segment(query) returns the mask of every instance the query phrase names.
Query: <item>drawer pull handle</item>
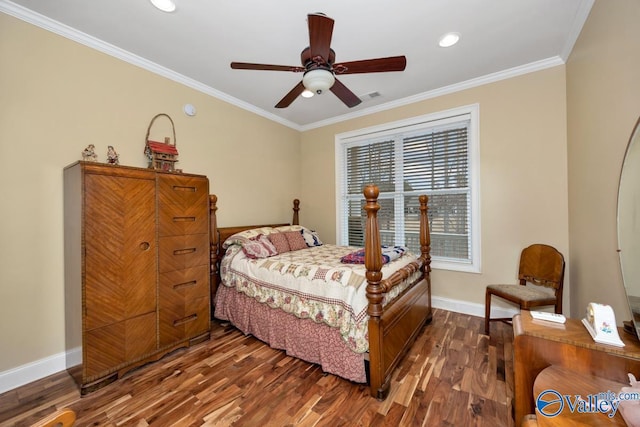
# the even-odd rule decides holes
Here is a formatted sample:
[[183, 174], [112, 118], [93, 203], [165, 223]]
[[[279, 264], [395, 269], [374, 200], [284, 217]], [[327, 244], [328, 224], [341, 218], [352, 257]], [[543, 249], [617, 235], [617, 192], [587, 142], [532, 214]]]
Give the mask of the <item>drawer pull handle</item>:
[[196, 248], [194, 247], [190, 248], [187, 248], [174, 250], [173, 253], [175, 255], [181, 255], [190, 254], [196, 252]]
[[174, 191], [194, 192], [198, 191], [197, 190], [197, 188], [192, 186], [180, 186], [174, 185], [173, 188]]
[[197, 319], [198, 315], [196, 314], [192, 314], [192, 315], [179, 319], [173, 321], [173, 325], [174, 327], [182, 325], [186, 323]]
[[197, 281], [195, 280], [187, 282], [186, 282], [173, 285], [173, 289], [176, 290], [177, 290], [191, 286], [193, 286], [197, 284]]
[[141, 242], [139, 246], [141, 250], [146, 251], [150, 248], [150, 243], [145, 241], [146, 242]]
[[194, 222], [196, 221], [196, 217], [190, 216], [188, 217], [173, 217], [173, 221], [176, 222]]

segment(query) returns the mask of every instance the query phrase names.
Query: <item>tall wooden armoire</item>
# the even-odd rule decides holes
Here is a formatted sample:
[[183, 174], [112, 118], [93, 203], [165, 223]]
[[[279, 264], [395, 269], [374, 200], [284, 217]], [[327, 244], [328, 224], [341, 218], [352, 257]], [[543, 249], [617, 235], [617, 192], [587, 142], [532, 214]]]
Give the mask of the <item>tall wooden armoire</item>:
[[159, 358], [177, 348], [191, 345], [208, 339], [210, 334], [208, 180], [205, 176], [167, 173], [146, 169], [85, 162], [77, 162], [64, 169], [66, 358], [67, 368], [85, 394], [113, 381], [129, 370]]

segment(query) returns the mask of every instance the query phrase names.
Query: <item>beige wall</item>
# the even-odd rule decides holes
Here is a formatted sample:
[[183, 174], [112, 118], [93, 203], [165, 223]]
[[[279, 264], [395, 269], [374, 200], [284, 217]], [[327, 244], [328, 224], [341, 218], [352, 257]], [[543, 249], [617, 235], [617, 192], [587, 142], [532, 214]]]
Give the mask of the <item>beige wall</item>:
[[586, 304], [593, 301], [612, 305], [619, 321], [630, 317], [623, 290], [617, 252], [616, 211], [618, 181], [625, 150], [634, 125], [640, 114], [640, 3], [636, 0], [597, 0], [567, 63], [567, 84], [569, 179], [570, 265], [572, 281], [572, 316], [582, 316]]
[[[388, 111], [309, 131], [303, 133], [301, 146], [302, 182], [301, 196], [303, 211], [301, 222], [317, 228], [321, 237], [329, 241], [335, 241], [335, 173], [334, 154], [335, 134], [475, 103], [479, 103], [480, 129], [480, 182], [482, 249], [482, 274], [433, 270], [433, 293], [435, 297], [448, 298], [484, 307], [484, 291], [487, 283], [515, 283], [520, 249], [534, 242], [545, 242], [555, 246], [568, 257], [568, 231], [565, 78], [565, 66], [553, 68], [436, 98]], [[568, 305], [568, 294], [564, 300]]]
[[[3, 155], [2, 182], [3, 207], [0, 212], [0, 323], [9, 327], [0, 328], [0, 373], [64, 351], [62, 168], [76, 160], [87, 143], [95, 143], [102, 160], [108, 144], [114, 144], [125, 165], [144, 166], [143, 141], [149, 120], [158, 112], [168, 112], [176, 122], [181, 169], [210, 176], [211, 188], [220, 198], [219, 221], [221, 225], [289, 220], [291, 198], [300, 196], [302, 222], [316, 228], [328, 243], [335, 239], [335, 199], [334, 144], [335, 134], [475, 103], [480, 105], [482, 274], [433, 271], [434, 296], [482, 305], [486, 282], [514, 282], [519, 249], [537, 240], [555, 244], [570, 259], [565, 304], [571, 294], [571, 314], [579, 317], [588, 301], [611, 303], [618, 314], [626, 311], [616, 252], [615, 203], [619, 170], [630, 131], [640, 112], [640, 4], [635, 0], [597, 1], [566, 67], [561, 66], [329, 126], [300, 133], [0, 13], [0, 146]], [[181, 113], [181, 106], [188, 102], [198, 106], [198, 115], [191, 119]]]
[[[80, 158], [81, 150], [89, 143], [95, 143], [100, 160], [105, 161], [107, 145], [115, 145], [123, 165], [146, 166], [143, 150], [145, 133], [152, 117], [159, 112], [168, 113], [175, 120], [180, 158], [179, 167], [188, 172], [205, 174], [209, 177], [211, 191], [219, 195], [219, 224], [225, 225], [271, 221], [290, 221], [291, 200], [300, 193], [298, 160], [300, 136], [298, 132], [76, 43], [0, 13], [0, 146], [3, 164], [0, 170], [2, 205], [0, 212], [0, 321], [0, 372], [64, 352], [62, 168]], [[191, 119], [182, 113], [182, 105], [188, 102], [198, 107], [198, 114]], [[163, 137], [162, 121], [157, 132]]]

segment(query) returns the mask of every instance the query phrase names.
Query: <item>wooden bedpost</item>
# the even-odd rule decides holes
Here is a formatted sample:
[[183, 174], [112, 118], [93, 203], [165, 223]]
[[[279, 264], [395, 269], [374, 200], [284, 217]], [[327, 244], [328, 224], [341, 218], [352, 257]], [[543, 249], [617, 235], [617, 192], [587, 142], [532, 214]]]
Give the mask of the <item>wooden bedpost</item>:
[[428, 217], [428, 196], [424, 195], [419, 196], [420, 210], [420, 234], [421, 256], [423, 263], [423, 279], [427, 282], [428, 304], [429, 309], [425, 322], [430, 323], [432, 319], [431, 283], [431, 279], [430, 275], [431, 269], [430, 240], [430, 231]]
[[368, 282], [367, 289], [367, 295], [370, 302], [369, 304], [368, 313], [371, 317], [379, 317], [382, 313], [383, 290], [380, 283], [382, 278], [381, 267], [382, 269], [382, 256], [377, 215], [380, 206], [377, 202], [379, 191], [378, 187], [374, 185], [367, 185], [364, 190], [364, 194], [366, 201], [364, 208], [367, 214], [365, 230], [365, 256], [366, 278]]
[[[420, 256], [421, 262], [413, 267], [404, 267], [382, 280], [382, 254], [377, 213], [380, 207], [377, 201], [379, 190], [375, 185], [369, 185], [363, 190], [366, 201], [364, 208], [367, 214], [365, 232], [365, 261], [367, 285], [366, 290], [368, 302], [367, 312], [369, 316], [368, 330], [369, 346], [369, 366], [370, 394], [380, 400], [385, 399], [388, 394], [393, 370], [397, 365], [402, 355], [407, 352], [423, 325], [431, 320], [430, 239], [427, 211], [428, 196], [423, 195], [419, 196], [420, 208]], [[422, 272], [422, 279], [405, 293], [392, 303], [383, 308], [383, 300], [386, 292], [418, 270], [419, 267]]]
[[366, 202], [364, 209], [367, 215], [365, 230], [365, 262], [367, 285], [366, 290], [368, 302], [368, 315], [370, 316], [368, 328], [369, 335], [370, 383], [371, 394], [378, 399], [384, 399], [388, 391], [388, 384], [384, 384], [385, 373], [380, 358], [383, 342], [381, 319], [383, 296], [383, 288], [381, 284], [382, 274], [382, 256], [377, 215], [380, 205], [376, 202], [380, 192], [376, 185], [367, 185], [363, 192]]
[[218, 256], [219, 258], [218, 249], [219, 246], [218, 241], [218, 235], [216, 211], [217, 211], [217, 195], [210, 195], [209, 198], [210, 220], [210, 269], [211, 315], [213, 319], [214, 307], [214, 300], [218, 282]]
[[423, 258], [425, 267], [423, 272], [428, 273], [432, 270], [430, 266], [431, 261], [430, 250], [430, 234], [428, 218], [428, 196], [424, 195], [419, 196], [420, 210], [420, 234], [421, 256]]
[[293, 202], [293, 209], [294, 213], [293, 214], [292, 225], [299, 225], [299, 214], [300, 206], [299, 208], [300, 203], [299, 199], [294, 199]]

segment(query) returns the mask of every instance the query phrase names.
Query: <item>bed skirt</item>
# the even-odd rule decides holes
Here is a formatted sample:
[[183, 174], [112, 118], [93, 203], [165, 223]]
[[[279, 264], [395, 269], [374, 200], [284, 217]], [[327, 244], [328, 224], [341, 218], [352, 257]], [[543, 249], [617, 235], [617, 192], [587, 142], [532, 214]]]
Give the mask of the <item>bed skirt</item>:
[[339, 329], [315, 322], [309, 319], [302, 319], [278, 309], [273, 309], [229, 287], [223, 285], [218, 287], [215, 305], [215, 317], [219, 319], [229, 321], [242, 332], [253, 336], [267, 343], [273, 348], [285, 350], [287, 355], [320, 365], [323, 371], [327, 372], [358, 383], [366, 383], [365, 355], [361, 353], [356, 353], [348, 348], [340, 333]]

